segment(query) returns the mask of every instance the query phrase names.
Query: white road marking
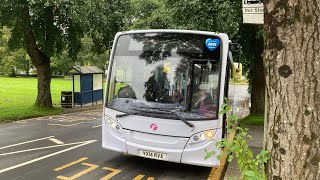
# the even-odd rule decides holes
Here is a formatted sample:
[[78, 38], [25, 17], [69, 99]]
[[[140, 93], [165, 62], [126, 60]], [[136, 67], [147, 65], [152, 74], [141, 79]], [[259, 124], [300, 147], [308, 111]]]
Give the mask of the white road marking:
[[0, 150], [3, 149], [16, 146], [29, 143], [39, 141], [46, 139], [52, 138], [55, 136], [50, 136], [48, 137], [42, 138], [33, 140], [20, 143], [15, 144], [2, 147], [0, 147]]
[[96, 140], [88, 140], [90, 141], [86, 141], [81, 144], [80, 144], [76, 146], [65, 149], [54, 153], [49, 154], [45, 156], [43, 156], [39, 158], [34, 159], [20, 164], [13, 166], [0, 170], [0, 174], [1, 173], [8, 171], [24, 166], [41, 160], [46, 159], [53, 156], [60, 154], [64, 152], [71, 151], [69, 150], [75, 149], [82, 146], [98, 141]]
[[91, 128], [95, 128], [103, 126], [101, 125], [96, 125], [98, 126], [94, 126]]
[[16, 123], [29, 123], [24, 120], [15, 122]]
[[58, 147], [60, 147], [72, 145], [79, 144], [87, 142], [88, 141], [84, 141], [82, 142], [78, 142], [66, 144], [55, 145], [53, 146], [48, 146], [36, 148], [23, 150], [19, 151], [10, 152], [8, 153], [4, 153], [0, 154], [0, 156], [10, 155], [15, 154], [26, 152], [34, 151], [38, 150], [47, 149]]
[[85, 123], [83, 122], [79, 122], [81, 123], [76, 123], [67, 125], [61, 124], [49, 124], [47, 125], [56, 126], [60, 126], [67, 127], [77, 125]]
[[54, 138], [50, 138], [49, 140], [57, 144], [65, 144], [63, 142], [59, 140]]

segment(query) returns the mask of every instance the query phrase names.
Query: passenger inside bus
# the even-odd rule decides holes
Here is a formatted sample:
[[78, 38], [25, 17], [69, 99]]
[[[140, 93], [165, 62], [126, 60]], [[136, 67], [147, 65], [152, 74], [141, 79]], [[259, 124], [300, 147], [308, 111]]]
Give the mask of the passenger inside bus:
[[216, 111], [216, 104], [213, 99], [213, 98], [210, 93], [210, 88], [208, 84], [200, 84], [197, 92], [195, 92], [193, 96], [195, 100], [194, 103], [192, 110], [193, 112], [198, 114], [202, 116], [209, 117], [213, 117], [213, 115]]
[[117, 96], [118, 94], [118, 98], [126, 98], [137, 99], [136, 96], [135, 92], [134, 91], [131, 86], [127, 85], [122, 85], [118, 91]]
[[179, 90], [175, 90], [173, 93], [173, 96], [175, 100], [175, 102], [181, 104], [184, 99], [183, 98]]

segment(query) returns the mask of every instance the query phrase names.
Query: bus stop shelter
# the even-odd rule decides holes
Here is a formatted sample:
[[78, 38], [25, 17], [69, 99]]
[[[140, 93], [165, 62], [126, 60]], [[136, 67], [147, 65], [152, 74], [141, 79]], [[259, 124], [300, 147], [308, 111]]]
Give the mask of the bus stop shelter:
[[103, 100], [103, 71], [95, 66], [74, 66], [69, 70], [66, 72], [71, 75], [72, 75], [73, 83], [73, 107], [75, 107], [75, 105], [80, 105], [82, 108], [82, 105], [90, 103], [93, 105], [98, 102]]

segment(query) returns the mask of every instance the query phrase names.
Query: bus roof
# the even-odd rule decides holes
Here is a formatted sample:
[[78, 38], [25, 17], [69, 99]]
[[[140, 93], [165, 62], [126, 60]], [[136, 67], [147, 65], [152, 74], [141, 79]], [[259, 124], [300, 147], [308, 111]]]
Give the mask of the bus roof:
[[220, 33], [207, 31], [189, 30], [171, 29], [152, 29], [148, 30], [132, 30], [128, 31], [120, 32], [120, 34], [127, 34], [144, 33], [174, 33], [178, 33], [197, 34], [210, 35], [223, 36], [227, 36], [228, 38], [228, 35], [224, 33]]

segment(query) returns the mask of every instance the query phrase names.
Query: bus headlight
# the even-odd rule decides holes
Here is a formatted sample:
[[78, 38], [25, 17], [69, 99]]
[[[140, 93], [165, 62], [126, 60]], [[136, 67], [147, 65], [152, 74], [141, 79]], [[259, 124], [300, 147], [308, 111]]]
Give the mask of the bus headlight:
[[123, 133], [121, 125], [115, 120], [110, 117], [106, 116], [105, 119], [107, 126], [116, 131], [116, 133], [117, 131], [119, 135], [122, 136]]
[[191, 147], [200, 146], [214, 139], [215, 137], [215, 130], [206, 130], [208, 131], [201, 132], [193, 135], [190, 139], [187, 145], [187, 146]]
[[111, 118], [106, 118], [107, 124], [111, 124], [112, 120], [111, 122]]
[[211, 131], [206, 131], [206, 133], [205, 133], [207, 138], [212, 139], [214, 137], [214, 133]]

